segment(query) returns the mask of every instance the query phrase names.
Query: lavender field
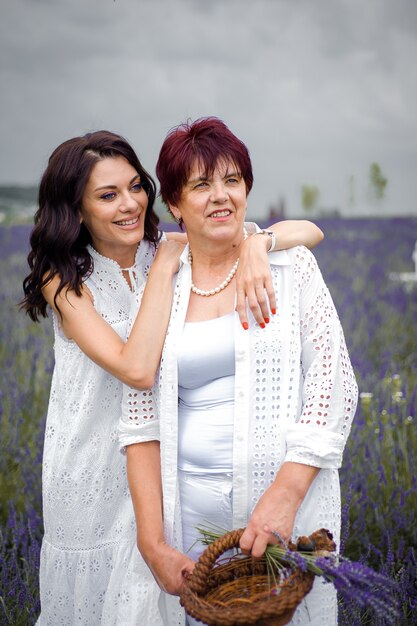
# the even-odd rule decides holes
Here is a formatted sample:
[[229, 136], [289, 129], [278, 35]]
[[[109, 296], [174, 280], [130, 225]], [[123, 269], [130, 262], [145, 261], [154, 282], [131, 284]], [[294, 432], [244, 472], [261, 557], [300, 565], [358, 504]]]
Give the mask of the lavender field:
[[[395, 622], [346, 602], [340, 604], [340, 624], [348, 626], [364, 625], [399, 626], [417, 624], [417, 343], [417, 286], [406, 289], [402, 283], [389, 278], [390, 272], [411, 272], [414, 268], [411, 256], [417, 236], [417, 218], [361, 220], [326, 219], [318, 222], [327, 237], [315, 253], [338, 309], [360, 388], [360, 400], [341, 475], [343, 494], [343, 520], [341, 552], [353, 560], [361, 561], [398, 582], [391, 602], [399, 604], [400, 616]], [[0, 319], [2, 383], [1, 387], [0, 452], [0, 624], [33, 625], [39, 612], [38, 585], [39, 548], [42, 536], [41, 498], [41, 466], [43, 434], [51, 373], [53, 367], [51, 321], [36, 325], [18, 311], [17, 303], [21, 297], [21, 283], [26, 271], [25, 259], [29, 226], [0, 227]], [[378, 587], [373, 594], [378, 598]]]

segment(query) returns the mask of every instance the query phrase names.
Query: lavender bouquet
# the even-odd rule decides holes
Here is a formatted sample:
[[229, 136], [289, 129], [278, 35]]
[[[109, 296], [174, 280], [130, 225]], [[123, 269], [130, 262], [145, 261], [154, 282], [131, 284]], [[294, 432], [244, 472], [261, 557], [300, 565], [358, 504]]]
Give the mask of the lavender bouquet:
[[[394, 623], [400, 616], [399, 609], [395, 596], [396, 582], [391, 579], [360, 562], [354, 562], [336, 553], [336, 547], [330, 532], [324, 528], [314, 532], [308, 537], [299, 537], [296, 543], [268, 545], [264, 557], [266, 561], [270, 580], [270, 589], [272, 595], [280, 593], [280, 584], [297, 569], [322, 577], [325, 581], [333, 584], [338, 593], [346, 599], [354, 601], [361, 607], [373, 610], [375, 616], [388, 620], [388, 623]], [[200, 534], [199, 542], [207, 546], [212, 543], [227, 531], [207, 525], [196, 528]]]

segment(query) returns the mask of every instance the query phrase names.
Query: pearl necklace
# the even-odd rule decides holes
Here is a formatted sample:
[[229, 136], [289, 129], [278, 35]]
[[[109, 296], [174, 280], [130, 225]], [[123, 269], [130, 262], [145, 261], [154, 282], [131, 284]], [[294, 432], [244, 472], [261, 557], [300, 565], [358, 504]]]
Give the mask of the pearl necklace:
[[[196, 294], [200, 296], [206, 296], [206, 297], [214, 295], [225, 289], [230, 282], [233, 278], [237, 270], [239, 262], [239, 257], [234, 264], [231, 270], [223, 282], [217, 287], [210, 290], [203, 290], [196, 287], [192, 281], [191, 284], [191, 291]], [[191, 251], [189, 251], [188, 258], [191, 268], [192, 266], [192, 256]]]
[[[218, 287], [208, 290], [203, 290], [196, 287], [191, 280], [191, 291], [197, 295], [207, 297], [217, 294], [228, 286], [231, 281], [236, 273], [238, 267], [239, 261], [239, 256], [225, 279]], [[189, 250], [188, 257], [189, 263], [192, 270], [192, 255], [191, 250]], [[246, 229], [244, 229], [244, 240], [246, 240], [248, 236]]]

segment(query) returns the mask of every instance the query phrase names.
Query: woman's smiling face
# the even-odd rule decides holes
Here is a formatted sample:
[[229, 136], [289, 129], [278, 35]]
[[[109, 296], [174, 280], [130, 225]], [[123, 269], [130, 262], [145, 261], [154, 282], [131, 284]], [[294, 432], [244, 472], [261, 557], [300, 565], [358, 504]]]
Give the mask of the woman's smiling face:
[[141, 184], [140, 176], [133, 166], [122, 156], [104, 158], [94, 165], [84, 192], [80, 216], [81, 220], [90, 232], [94, 248], [102, 255], [117, 260], [120, 256], [125, 257], [128, 249], [135, 251], [139, 242], [144, 238], [144, 223], [148, 200], [147, 195]]
[[242, 233], [247, 203], [247, 195], [245, 182], [240, 173], [232, 162], [219, 162], [212, 175], [207, 176], [200, 164], [196, 162], [192, 168], [187, 181], [182, 190], [178, 206], [169, 206], [175, 217], [183, 220], [190, 241], [195, 237], [206, 237], [218, 241], [232, 239], [237, 235]]

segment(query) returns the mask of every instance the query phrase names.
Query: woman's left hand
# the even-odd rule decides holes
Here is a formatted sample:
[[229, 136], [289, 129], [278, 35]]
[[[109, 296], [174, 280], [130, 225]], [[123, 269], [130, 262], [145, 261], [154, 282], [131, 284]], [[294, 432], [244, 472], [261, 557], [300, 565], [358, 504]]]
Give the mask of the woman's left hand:
[[252, 235], [243, 243], [236, 278], [237, 301], [236, 310], [239, 315], [240, 321], [244, 329], [248, 329], [247, 303], [257, 323], [263, 328], [269, 321], [270, 315], [276, 313], [276, 304], [270, 266], [267, 255], [267, 248], [270, 244], [266, 236]]
[[296, 514], [309, 488], [320, 470], [316, 467], [293, 462], [284, 462], [277, 474], [274, 481], [259, 499], [249, 520], [247, 527], [240, 540], [240, 547], [244, 554], [250, 554], [257, 559], [262, 556], [268, 544], [275, 544], [282, 539], [286, 544], [291, 537]]
[[271, 532], [276, 531], [286, 544], [291, 537], [297, 508], [296, 503], [286, 493], [275, 489], [272, 484], [266, 492], [262, 495], [253, 511], [246, 528], [240, 540], [240, 547], [243, 553], [254, 557], [259, 558], [263, 555], [268, 544], [278, 543], [277, 538]]

